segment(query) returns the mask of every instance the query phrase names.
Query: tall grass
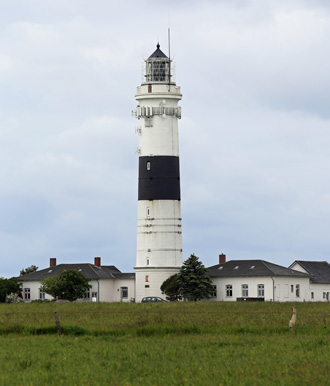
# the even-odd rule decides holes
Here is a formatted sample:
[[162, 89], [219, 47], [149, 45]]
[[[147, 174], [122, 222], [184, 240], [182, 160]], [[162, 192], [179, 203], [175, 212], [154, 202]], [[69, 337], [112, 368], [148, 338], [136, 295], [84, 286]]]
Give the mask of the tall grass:
[[[328, 384], [330, 367], [330, 304], [304, 303], [297, 304], [261, 303], [201, 303], [150, 304], [34, 304], [0, 305], [0, 384], [5, 386], [28, 385], [32, 386], [45, 385], [242, 385], [293, 385]], [[294, 333], [289, 332], [288, 322], [291, 316], [291, 306], [297, 307], [297, 324]], [[63, 333], [58, 337], [54, 317], [55, 310], [59, 317]]]
[[279, 303], [233, 303], [200, 302], [194, 303], [139, 304], [73, 303], [57, 304], [53, 303], [37, 304], [0, 304], [0, 333], [17, 332], [38, 334], [47, 333], [56, 333], [54, 313], [56, 311], [63, 327], [63, 333], [73, 333], [76, 327], [77, 333], [104, 334], [112, 334], [116, 331], [123, 334], [136, 332], [158, 330], [160, 334], [169, 333], [181, 333], [192, 331], [199, 332], [213, 332], [256, 333], [264, 331], [278, 333], [287, 331], [290, 318], [292, 305], [297, 308], [297, 322], [296, 331], [303, 332], [307, 329], [322, 330], [330, 329], [330, 305], [326, 303], [301, 303], [297, 304]]

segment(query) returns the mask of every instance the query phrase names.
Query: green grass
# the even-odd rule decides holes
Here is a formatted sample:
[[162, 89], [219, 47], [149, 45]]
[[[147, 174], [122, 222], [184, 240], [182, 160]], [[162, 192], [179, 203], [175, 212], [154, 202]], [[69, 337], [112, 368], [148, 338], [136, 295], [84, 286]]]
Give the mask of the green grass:
[[[330, 304], [305, 303], [297, 304], [297, 325], [293, 334], [288, 327], [292, 304], [266, 303], [206, 303], [149, 304], [34, 304], [0, 305], [0, 385], [184, 385], [292, 385], [329, 384], [330, 358]], [[54, 311], [58, 312], [63, 334], [58, 337], [55, 324]]]

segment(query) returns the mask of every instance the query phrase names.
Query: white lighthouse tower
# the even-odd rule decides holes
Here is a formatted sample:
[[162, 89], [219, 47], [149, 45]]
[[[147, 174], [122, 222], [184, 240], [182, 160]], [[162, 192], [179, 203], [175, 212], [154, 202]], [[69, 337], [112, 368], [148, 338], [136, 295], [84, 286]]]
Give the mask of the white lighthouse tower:
[[136, 289], [136, 299], [139, 303], [144, 296], [161, 296], [160, 286], [168, 277], [178, 272], [182, 264], [182, 236], [181, 219], [178, 126], [178, 121], [181, 117], [181, 109], [178, 104], [182, 97], [180, 89], [172, 80], [171, 61], [160, 49], [161, 45], [157, 44], [157, 49], [145, 62], [145, 79], [137, 89], [136, 99], [138, 103], [136, 115], [139, 120], [139, 126], [136, 130], [139, 134], [139, 150], [138, 219], [137, 228]]

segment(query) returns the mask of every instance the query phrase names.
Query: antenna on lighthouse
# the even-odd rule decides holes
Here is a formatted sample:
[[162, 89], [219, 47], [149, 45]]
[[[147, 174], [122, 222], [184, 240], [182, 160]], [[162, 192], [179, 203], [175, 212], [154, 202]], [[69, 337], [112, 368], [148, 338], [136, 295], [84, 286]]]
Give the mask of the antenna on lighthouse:
[[169, 84], [168, 91], [170, 91], [171, 75], [171, 61], [170, 56], [171, 58], [170, 53], [170, 28], [168, 28], [168, 44], [169, 60]]

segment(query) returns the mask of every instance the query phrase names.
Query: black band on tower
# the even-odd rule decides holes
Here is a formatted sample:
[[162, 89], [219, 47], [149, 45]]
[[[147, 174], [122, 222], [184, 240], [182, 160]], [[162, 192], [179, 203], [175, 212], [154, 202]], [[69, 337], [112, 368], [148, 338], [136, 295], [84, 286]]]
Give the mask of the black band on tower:
[[149, 157], [143, 156], [145, 157], [139, 157], [139, 175], [138, 196], [138, 200], [180, 200], [180, 184], [179, 161], [179, 157], [171, 156], [157, 156]]

